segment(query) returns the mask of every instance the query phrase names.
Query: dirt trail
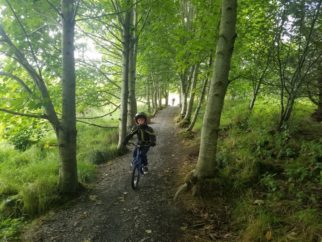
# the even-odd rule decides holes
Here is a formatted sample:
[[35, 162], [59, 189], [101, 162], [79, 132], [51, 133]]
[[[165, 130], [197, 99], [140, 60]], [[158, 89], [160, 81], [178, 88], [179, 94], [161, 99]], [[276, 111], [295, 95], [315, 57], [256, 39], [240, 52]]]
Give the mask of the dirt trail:
[[184, 212], [174, 205], [172, 200], [175, 189], [175, 175], [184, 154], [183, 147], [175, 135], [174, 118], [178, 111], [176, 107], [169, 107], [159, 112], [153, 120], [151, 125], [157, 134], [157, 146], [150, 149], [149, 154], [149, 173], [140, 182], [140, 188], [137, 192], [132, 190], [130, 184], [130, 172], [129, 162], [132, 154], [125, 155], [99, 167], [99, 178], [95, 187], [74, 201], [68, 207], [55, 212], [40, 221], [39, 227], [24, 234], [24, 241], [105, 241], [117, 242], [126, 241], [134, 241], [138, 242], [149, 241], [183, 241], [181, 228], [185, 223]]

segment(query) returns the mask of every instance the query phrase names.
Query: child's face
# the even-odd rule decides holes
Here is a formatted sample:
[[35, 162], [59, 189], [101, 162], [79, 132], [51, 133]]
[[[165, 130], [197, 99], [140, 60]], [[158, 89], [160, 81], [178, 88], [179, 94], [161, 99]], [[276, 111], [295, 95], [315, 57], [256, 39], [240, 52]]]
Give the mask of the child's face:
[[145, 123], [145, 119], [143, 118], [138, 118], [137, 121], [139, 125], [141, 125]]

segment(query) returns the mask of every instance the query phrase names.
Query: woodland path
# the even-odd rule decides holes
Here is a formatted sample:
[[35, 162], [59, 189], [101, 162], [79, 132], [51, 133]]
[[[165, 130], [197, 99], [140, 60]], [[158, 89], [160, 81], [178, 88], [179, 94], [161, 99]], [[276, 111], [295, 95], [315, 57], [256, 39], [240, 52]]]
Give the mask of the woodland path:
[[22, 241], [66, 241], [70, 242], [83, 241], [109, 241], [113, 242], [130, 241], [140, 242], [157, 241], [185, 241], [181, 227], [186, 224], [184, 212], [172, 202], [176, 187], [176, 174], [185, 153], [184, 148], [176, 134], [174, 118], [178, 111], [178, 107], [169, 107], [160, 111], [156, 117], [152, 119], [151, 125], [157, 134], [157, 146], [151, 148], [148, 155], [149, 159], [149, 172], [140, 182], [140, 188], [137, 192], [132, 190], [130, 184], [130, 177], [131, 173], [129, 163], [132, 154], [130, 153], [100, 166], [97, 183], [92, 189], [73, 201], [68, 206], [51, 213], [39, 221], [37, 225], [23, 235]]

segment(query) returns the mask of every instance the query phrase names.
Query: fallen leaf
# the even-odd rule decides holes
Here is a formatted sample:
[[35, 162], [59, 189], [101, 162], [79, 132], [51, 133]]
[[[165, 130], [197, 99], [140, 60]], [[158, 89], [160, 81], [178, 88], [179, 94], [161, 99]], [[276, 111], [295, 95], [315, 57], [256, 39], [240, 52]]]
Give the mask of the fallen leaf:
[[264, 200], [255, 200], [254, 203], [255, 205], [259, 205], [259, 206], [264, 204]]
[[146, 233], [151, 234], [152, 232], [152, 230], [145, 230]]
[[268, 241], [271, 241], [273, 239], [272, 236], [272, 231], [270, 230], [266, 232], [265, 236]]

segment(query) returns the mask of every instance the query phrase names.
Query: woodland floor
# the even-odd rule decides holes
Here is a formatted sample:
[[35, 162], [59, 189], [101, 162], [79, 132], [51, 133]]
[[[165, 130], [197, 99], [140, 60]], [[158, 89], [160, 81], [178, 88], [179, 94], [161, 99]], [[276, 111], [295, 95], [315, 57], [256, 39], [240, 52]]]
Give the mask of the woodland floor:
[[97, 183], [90, 189], [77, 198], [66, 205], [36, 220], [21, 236], [21, 241], [66, 241], [70, 242], [83, 241], [109, 241], [113, 242], [130, 241], [139, 242], [158, 241], [235, 241], [236, 237], [231, 233], [228, 225], [229, 209], [220, 198], [215, 199], [210, 202], [198, 198], [194, 198], [187, 194], [181, 196], [178, 202], [173, 202], [173, 197], [178, 186], [183, 183], [184, 176], [194, 167], [198, 151], [197, 147], [190, 146], [177, 136], [174, 119], [178, 112], [178, 107], [170, 107], [160, 111], [151, 124], [157, 135], [157, 146], [151, 148], [148, 154], [149, 160], [149, 172], [140, 182], [140, 187], [139, 191], [133, 191], [130, 184], [131, 171], [129, 163], [132, 157], [130, 153], [98, 167], [98, 176]]

